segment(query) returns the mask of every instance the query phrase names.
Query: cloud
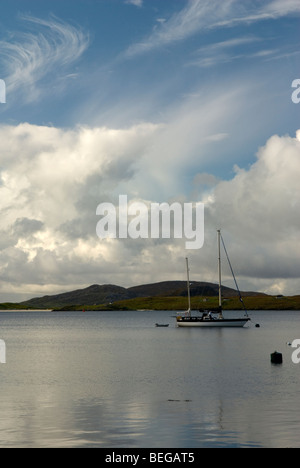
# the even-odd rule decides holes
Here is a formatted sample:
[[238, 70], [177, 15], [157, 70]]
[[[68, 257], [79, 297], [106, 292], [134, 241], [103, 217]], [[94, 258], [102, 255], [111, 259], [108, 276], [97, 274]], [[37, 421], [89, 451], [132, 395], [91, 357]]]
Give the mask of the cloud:
[[61, 86], [62, 80], [70, 79], [69, 67], [73, 65], [78, 61], [89, 45], [89, 35], [78, 28], [62, 21], [53, 16], [48, 20], [44, 20], [30, 16], [20, 16], [21, 19], [31, 32], [13, 33], [9, 39], [0, 41], [0, 55], [7, 88], [7, 92], [10, 96], [10, 100], [22, 97], [22, 101], [29, 102], [35, 101], [41, 94], [43, 88], [49, 92], [49, 85], [53, 86], [53, 79]]
[[[1, 144], [0, 167], [5, 167], [1, 174], [2, 184], [0, 188], [2, 195], [0, 201], [1, 208], [7, 211], [27, 214], [16, 218], [39, 219], [39, 215], [45, 217], [43, 206], [47, 207], [47, 216], [48, 222], [52, 219], [59, 223], [64, 219], [69, 219], [72, 214], [72, 208], [76, 201], [76, 196], [87, 182], [91, 191], [91, 184], [99, 184], [106, 189], [112, 189], [114, 183], [130, 178], [135, 163], [140, 158], [156, 130], [157, 126], [150, 124], [142, 124], [126, 129], [120, 129], [77, 127], [70, 130], [64, 130], [52, 127], [37, 126], [28, 124], [21, 124], [15, 127], [11, 126], [0, 126]], [[61, 200], [65, 200], [65, 207], [61, 204]], [[74, 191], [74, 198], [68, 195]], [[60, 212], [56, 211], [60, 204]]]
[[300, 13], [300, 4], [298, 0], [286, 0], [283, 2], [280, 0], [274, 0], [265, 6], [265, 11], [270, 13], [271, 15], [281, 17], [281, 16], [285, 16], [291, 14]]
[[43, 222], [32, 219], [24, 218], [18, 218], [14, 224], [13, 229], [14, 234], [21, 237], [27, 237], [35, 234], [40, 231], [44, 228], [44, 224]]
[[216, 9], [215, 1], [207, 0], [193, 0], [188, 2], [187, 6], [173, 15], [168, 19], [158, 25], [156, 25], [152, 33], [149, 37], [145, 38], [143, 42], [131, 46], [127, 51], [126, 55], [130, 57], [142, 53], [152, 50], [158, 47], [183, 40], [190, 36], [204, 26], [206, 21], [210, 21], [214, 15], [218, 15], [225, 10], [229, 0], [224, 0], [220, 6]]
[[[229, 240], [229, 249], [239, 274], [246, 278], [252, 278], [258, 283], [258, 278], [266, 290], [271, 290], [274, 284], [284, 283], [287, 288], [287, 279], [300, 280], [300, 254], [298, 246], [298, 237], [300, 229], [300, 219], [298, 214], [300, 209], [300, 199], [298, 175], [300, 170], [300, 142], [298, 138], [274, 135], [257, 153], [257, 161], [248, 169], [235, 168], [236, 174], [232, 180], [219, 182], [207, 198], [208, 227], [217, 226], [222, 226]], [[289, 292], [295, 294], [300, 292], [289, 287]]]
[[[125, 129], [75, 127], [69, 130], [25, 124], [0, 127], [0, 159], [1, 175], [0, 196], [0, 274], [2, 291], [11, 292], [11, 299], [26, 290], [26, 297], [57, 292], [95, 283], [114, 283], [126, 286], [157, 280], [184, 278], [184, 240], [99, 240], [96, 235], [96, 209], [99, 203], [108, 201], [117, 204], [119, 194], [128, 194], [129, 200], [141, 200], [147, 204], [158, 200], [156, 194], [161, 191], [161, 184], [169, 185], [180, 202], [180, 186], [187, 155], [174, 145], [170, 148], [166, 161], [159, 162], [167, 141], [179, 131], [180, 121], [167, 125], [142, 124]], [[215, 230], [221, 226], [242, 289], [253, 289], [296, 294], [300, 275], [300, 255], [298, 245], [300, 197], [298, 175], [300, 171], [300, 140], [298, 131], [297, 138], [273, 135], [258, 152], [256, 161], [247, 169], [236, 167], [233, 179], [224, 181], [209, 173], [194, 173], [191, 179], [194, 201], [204, 201], [206, 205], [205, 246], [198, 252], [189, 252], [194, 279], [212, 281], [215, 268]], [[203, 134], [203, 145], [223, 143], [227, 134], [212, 134], [208, 129]], [[149, 189], [147, 200], [142, 195], [147, 185]], [[177, 169], [169, 175], [172, 161]], [[202, 112], [208, 117], [208, 111], [205, 107]]]
[[[300, 8], [298, 0], [288, 0], [284, 2], [280, 0], [273, 0], [262, 3], [258, 1], [253, 3], [245, 1], [245, 5], [249, 8], [238, 8], [233, 10], [231, 18], [223, 19], [212, 26], [215, 27], [221, 27], [219, 26], [233, 27], [242, 24], [251, 24], [259, 21], [279, 19], [286, 16], [300, 14]], [[237, 2], [234, 0], [233, 4]]]
[[[0, 204], [1, 217], [0, 224], [0, 275], [3, 287], [7, 290], [16, 290], [16, 285], [25, 284], [29, 295], [38, 293], [47, 284], [49, 289], [81, 285], [83, 275], [87, 284], [92, 283], [103, 274], [103, 282], [117, 261], [117, 256], [124, 259], [124, 252], [118, 254], [118, 247], [100, 242], [96, 235], [96, 208], [102, 201], [114, 201], [114, 189], [118, 195], [122, 182], [127, 182], [134, 174], [136, 162], [151, 143], [157, 130], [157, 126], [150, 124], [143, 124], [126, 129], [90, 128], [77, 127], [70, 130], [24, 124], [16, 126], [0, 126], [0, 165], [1, 169]], [[128, 257], [120, 270], [124, 276]]]
[[208, 45], [207, 45], [196, 52], [201, 53], [208, 50], [211, 51], [217, 51], [229, 48], [236, 47], [247, 44], [255, 42], [260, 41], [260, 38], [253, 36], [247, 36], [245, 37], [235, 38], [224, 41], [219, 42]]
[[126, 0], [126, 2], [125, 3], [133, 5], [138, 7], [142, 7], [143, 5], [143, 0]]
[[174, 43], [185, 40], [197, 33], [201, 31], [223, 27], [233, 27], [245, 23], [250, 24], [254, 22], [271, 19], [277, 19], [288, 15], [300, 13], [300, 8], [298, 0], [290, 0], [283, 2], [279, 0], [264, 2], [254, 2], [247, 0], [241, 3], [239, 0], [189, 0], [184, 8], [174, 14], [159, 25], [156, 24], [151, 34], [142, 41], [129, 47], [125, 55], [128, 58]]
[[205, 68], [217, 65], [220, 66], [221, 63], [225, 63], [233, 61], [239, 59], [253, 56], [245, 49], [245, 45], [254, 44], [261, 41], [260, 37], [252, 36], [248, 36], [244, 37], [238, 37], [223, 41], [207, 45], [198, 49], [193, 55], [196, 57], [187, 64]]

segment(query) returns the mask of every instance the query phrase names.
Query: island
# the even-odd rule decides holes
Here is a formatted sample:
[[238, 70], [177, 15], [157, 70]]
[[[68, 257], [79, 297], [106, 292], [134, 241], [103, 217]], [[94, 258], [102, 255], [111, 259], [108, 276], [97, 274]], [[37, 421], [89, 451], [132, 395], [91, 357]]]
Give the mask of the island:
[[[49, 296], [38, 297], [18, 303], [0, 303], [0, 310], [41, 310], [66, 311], [124, 311], [147, 310], [166, 310], [183, 311], [187, 309], [187, 287], [185, 281], [166, 281], [157, 283], [143, 285], [126, 288], [114, 285], [94, 285], [81, 289]], [[275, 296], [253, 291], [243, 291], [242, 294], [245, 305], [248, 310], [300, 310], [300, 295], [290, 296], [279, 295]], [[191, 281], [191, 304], [193, 310], [217, 308], [218, 304], [218, 285], [213, 283]], [[223, 287], [223, 310], [241, 310], [243, 307], [239, 299], [239, 295], [235, 289]]]

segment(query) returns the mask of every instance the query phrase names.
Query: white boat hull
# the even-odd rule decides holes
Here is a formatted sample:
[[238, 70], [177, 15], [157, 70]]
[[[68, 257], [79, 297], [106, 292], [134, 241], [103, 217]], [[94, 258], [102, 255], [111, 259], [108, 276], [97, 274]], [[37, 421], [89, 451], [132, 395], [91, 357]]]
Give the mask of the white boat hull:
[[225, 328], [223, 327], [232, 328], [243, 328], [250, 319], [249, 318], [237, 319], [226, 319], [206, 320], [192, 319], [194, 318], [188, 319], [185, 318], [181, 319], [177, 319], [177, 327], [191, 327], [214, 328]]

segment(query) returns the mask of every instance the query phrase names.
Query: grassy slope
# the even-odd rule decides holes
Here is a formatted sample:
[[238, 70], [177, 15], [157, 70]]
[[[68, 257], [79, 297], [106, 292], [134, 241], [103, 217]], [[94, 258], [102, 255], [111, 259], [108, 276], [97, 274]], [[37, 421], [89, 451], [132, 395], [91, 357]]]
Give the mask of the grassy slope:
[[[112, 305], [86, 306], [73, 306], [60, 310], [136, 310], [187, 310], [187, 298], [183, 297], [150, 297], [148, 298], [138, 298], [114, 302]], [[243, 298], [245, 305], [248, 310], [300, 310], [300, 296], [277, 298], [270, 296], [257, 296]], [[210, 308], [217, 307], [219, 298], [215, 297], [208, 298], [205, 303], [202, 296], [192, 297], [192, 309], [198, 310], [200, 308]], [[225, 301], [223, 305], [224, 310], [242, 310], [242, 305], [238, 298], [232, 298]]]
[[0, 306], [0, 310], [25, 310], [30, 308], [25, 307], [25, 306], [18, 303], [1, 303]]

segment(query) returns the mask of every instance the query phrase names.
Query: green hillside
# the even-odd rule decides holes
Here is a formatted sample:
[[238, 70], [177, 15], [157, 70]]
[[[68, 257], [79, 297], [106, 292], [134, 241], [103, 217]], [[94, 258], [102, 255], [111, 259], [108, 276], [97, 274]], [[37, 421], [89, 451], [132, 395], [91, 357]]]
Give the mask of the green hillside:
[[[168, 281], [126, 288], [113, 285], [93, 285], [86, 288], [54, 295], [34, 298], [18, 304], [10, 303], [0, 304], [0, 310], [25, 309], [84, 310], [187, 310], [187, 287], [185, 281]], [[241, 292], [248, 310], [300, 310], [300, 296], [288, 297], [280, 296], [276, 297], [256, 292]], [[192, 307], [195, 311], [201, 308], [214, 308], [218, 306], [218, 285], [213, 283], [197, 282], [191, 281], [191, 293]], [[243, 307], [238, 298], [237, 290], [226, 287], [222, 287], [224, 310], [238, 310]]]
[[[150, 297], [146, 298], [137, 298], [121, 301], [117, 301], [112, 304], [104, 304], [96, 306], [83, 305], [70, 307], [56, 310], [97, 310], [101, 311], [110, 310], [158, 310], [183, 311], [187, 309], [187, 300], [183, 297]], [[271, 296], [251, 296], [249, 297], [244, 297], [244, 301], [245, 305], [248, 310], [300, 310], [300, 296], [278, 298]], [[203, 296], [197, 296], [192, 298], [192, 310], [215, 308], [218, 306], [218, 296], [203, 299]], [[223, 306], [224, 310], [242, 310], [242, 304], [237, 297], [224, 300]]]

